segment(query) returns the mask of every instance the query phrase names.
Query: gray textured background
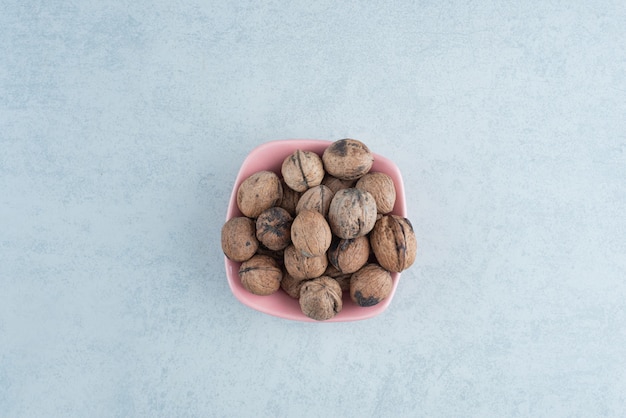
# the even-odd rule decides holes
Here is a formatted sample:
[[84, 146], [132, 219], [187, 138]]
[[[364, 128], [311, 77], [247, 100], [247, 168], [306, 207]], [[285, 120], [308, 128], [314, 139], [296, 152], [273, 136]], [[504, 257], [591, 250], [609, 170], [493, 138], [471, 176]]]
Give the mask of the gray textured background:
[[[8, 417], [75, 416], [220, 416], [227, 417], [410, 416], [623, 416], [626, 412], [626, 18], [625, 2], [532, 1], [522, 6], [478, 2], [308, 2], [80, 2], [6, 2], [0, 4], [0, 415]], [[245, 307], [229, 293], [218, 239], [230, 191], [241, 162], [253, 147], [268, 140], [295, 137], [334, 139], [354, 136], [397, 163], [406, 182], [408, 211], [421, 246], [415, 266], [403, 274], [396, 297], [385, 314], [364, 322], [308, 325], [274, 318]]]

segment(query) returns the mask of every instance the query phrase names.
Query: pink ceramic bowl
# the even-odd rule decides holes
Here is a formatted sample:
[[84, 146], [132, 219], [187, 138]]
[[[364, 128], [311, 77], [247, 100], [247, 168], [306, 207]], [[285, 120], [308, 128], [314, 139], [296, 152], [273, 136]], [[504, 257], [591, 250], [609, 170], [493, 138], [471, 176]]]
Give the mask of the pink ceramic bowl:
[[[273, 141], [263, 144], [252, 150], [243, 163], [236, 178], [229, 203], [226, 219], [242, 215], [237, 206], [236, 196], [239, 185], [249, 176], [261, 170], [270, 170], [276, 172], [279, 176], [283, 160], [294, 151], [298, 149], [312, 151], [321, 155], [331, 141], [319, 140], [293, 139]], [[260, 296], [249, 293], [241, 284], [238, 274], [240, 263], [234, 262], [224, 256], [227, 279], [234, 296], [242, 303], [254, 309], [274, 316], [297, 321], [317, 322], [304, 315], [301, 311], [298, 300], [290, 297], [282, 289], [270, 296]], [[395, 293], [400, 277], [400, 273], [392, 273], [393, 287], [390, 296], [376, 305], [369, 307], [361, 307], [352, 302], [348, 292], [344, 292], [342, 311], [331, 319], [323, 322], [337, 322], [363, 320], [373, 317], [383, 312], [389, 305]], [[396, 165], [390, 160], [374, 153], [374, 161], [371, 171], [383, 172], [391, 176], [395, 184], [397, 196], [394, 208], [392, 213], [406, 218], [406, 207], [404, 187], [400, 171]]]

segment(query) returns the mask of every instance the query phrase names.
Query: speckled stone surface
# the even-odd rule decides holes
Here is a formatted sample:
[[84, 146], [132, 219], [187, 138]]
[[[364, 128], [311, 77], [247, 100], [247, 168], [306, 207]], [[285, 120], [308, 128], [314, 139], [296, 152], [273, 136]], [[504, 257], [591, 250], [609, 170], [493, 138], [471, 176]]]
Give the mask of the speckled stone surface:
[[[533, 1], [508, 6], [494, 2], [177, 1], [85, 2], [8, 0], [0, 4], [0, 417], [154, 417], [487, 416], [626, 416], [626, 16], [625, 2]], [[404, 173], [408, 209], [420, 246], [415, 265], [403, 275], [393, 302], [383, 314], [367, 321], [330, 324], [289, 322], [251, 310], [234, 299], [227, 285], [219, 239], [230, 190], [239, 167], [249, 150], [267, 140], [291, 138], [359, 138], [375, 152], [394, 160]]]

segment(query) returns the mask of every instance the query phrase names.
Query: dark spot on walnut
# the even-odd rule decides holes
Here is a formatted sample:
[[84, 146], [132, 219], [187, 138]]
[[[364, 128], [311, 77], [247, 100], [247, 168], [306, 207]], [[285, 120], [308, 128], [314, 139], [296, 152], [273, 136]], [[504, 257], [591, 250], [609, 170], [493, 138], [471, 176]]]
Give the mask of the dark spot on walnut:
[[276, 207], [265, 212], [263, 212], [268, 214], [261, 225], [262, 229], [262, 234], [270, 233], [278, 236], [283, 237], [289, 230], [292, 220], [291, 216], [285, 211], [279, 210], [278, 211]]
[[292, 217], [285, 209], [278, 207], [272, 207], [261, 213], [257, 219], [256, 224], [256, 234], [259, 241], [272, 250], [280, 250], [285, 248], [288, 244], [290, 240], [290, 230], [292, 221]]
[[357, 301], [357, 304], [362, 307], [368, 307], [373, 306], [379, 303], [379, 302], [378, 298], [372, 296], [365, 298], [360, 291], [356, 291], [355, 293], [355, 297]]
[[353, 171], [360, 173], [365, 171], [369, 168], [364, 165], [360, 165]]
[[347, 154], [347, 141], [345, 140], [340, 140], [335, 142], [335, 143], [331, 145], [332, 149], [333, 152], [338, 153], [336, 154], [344, 158]]
[[398, 225], [401, 232], [401, 237], [400, 235], [396, 236], [395, 244], [398, 256], [398, 260], [401, 266], [405, 265], [406, 253], [406, 232], [404, 226], [402, 222], [397, 222], [397, 226]]

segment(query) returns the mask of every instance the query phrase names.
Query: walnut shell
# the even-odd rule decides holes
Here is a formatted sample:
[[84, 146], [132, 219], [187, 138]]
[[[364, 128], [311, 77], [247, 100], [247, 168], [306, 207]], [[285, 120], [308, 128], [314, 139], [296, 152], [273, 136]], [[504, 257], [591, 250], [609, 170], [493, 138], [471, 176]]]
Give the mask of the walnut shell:
[[283, 193], [281, 182], [276, 174], [270, 171], [261, 171], [251, 175], [242, 182], [239, 187], [237, 193], [237, 205], [242, 214], [248, 217], [253, 218], [258, 217], [260, 213], [269, 208], [275, 206], [281, 201]]
[[324, 152], [322, 156], [324, 167], [329, 174], [335, 177], [346, 180], [353, 180], [359, 178], [368, 172], [371, 168], [373, 164], [373, 156], [368, 147], [360, 141], [353, 139], [342, 139], [332, 143]]
[[377, 212], [375, 201], [370, 193], [356, 188], [350, 188], [337, 191], [333, 198], [329, 210], [328, 219], [332, 232], [339, 237], [345, 239], [351, 239], [368, 234], [375, 225]]
[[239, 276], [242, 284], [245, 289], [254, 294], [263, 296], [275, 293], [279, 288], [283, 273], [275, 260], [268, 256], [260, 255], [256, 255], [241, 264], [239, 271]]
[[370, 235], [370, 244], [377, 260], [381, 266], [390, 271], [397, 272], [404, 270], [412, 265], [416, 258], [417, 244], [413, 227], [408, 219], [395, 215], [386, 215], [376, 222], [376, 224]]
[[311, 279], [297, 279], [292, 276], [287, 272], [285, 270], [283, 277], [281, 281], [281, 288], [291, 297], [297, 299], [300, 297], [300, 290], [303, 285], [306, 281]]
[[396, 191], [394, 183], [391, 177], [385, 173], [377, 172], [366, 174], [357, 181], [355, 187], [368, 192], [373, 196], [376, 203], [378, 214], [386, 214], [392, 211], [394, 207], [396, 199]]
[[284, 264], [287, 271], [293, 278], [303, 280], [301, 279], [315, 278], [321, 276], [327, 268], [328, 264], [327, 256], [325, 253], [317, 257], [306, 257], [292, 245], [289, 245], [284, 251]]
[[296, 212], [296, 208], [298, 203], [300, 199], [301, 193], [294, 190], [289, 187], [282, 178], [281, 182], [283, 193], [282, 198], [278, 206], [288, 211], [291, 216], [295, 218]]
[[329, 262], [343, 273], [354, 273], [367, 263], [370, 253], [370, 248], [368, 236], [362, 236], [352, 239], [334, 239], [328, 252], [328, 256]]
[[284, 160], [281, 168], [281, 172], [284, 180], [287, 185], [294, 190], [300, 192], [304, 192], [309, 188], [320, 184], [325, 174], [322, 160], [316, 153], [309, 151], [296, 150]]
[[334, 195], [338, 190], [349, 188], [354, 186], [356, 180], [343, 180], [333, 176], [326, 174], [323, 180], [322, 179], [322, 184], [330, 188]]
[[319, 185], [311, 188], [302, 194], [296, 207], [296, 214], [298, 214], [305, 209], [319, 212], [322, 216], [326, 217], [327, 216], [331, 201], [334, 194], [331, 189], [323, 185]]
[[312, 280], [306, 281], [301, 288], [299, 301], [302, 312], [310, 318], [320, 321], [331, 319], [342, 310], [342, 289], [334, 279], [323, 276]]
[[289, 213], [285, 209], [278, 207], [272, 207], [262, 212], [258, 217], [256, 221], [256, 236], [261, 243], [270, 250], [276, 251], [284, 249], [291, 241], [291, 226], [293, 219]]
[[380, 266], [376, 264], [368, 264], [353, 274], [350, 281], [350, 295], [352, 300], [359, 306], [366, 307], [375, 305], [390, 295], [393, 287], [393, 283], [390, 272], [384, 269]]
[[284, 250], [271, 250], [264, 246], [263, 244], [259, 243], [259, 246], [256, 252], [256, 255], [265, 255], [270, 257], [274, 259], [280, 265], [278, 266], [282, 266], [284, 262]]
[[331, 264], [329, 264], [326, 270], [323, 275], [327, 276], [332, 278], [338, 282], [343, 292], [349, 292], [350, 288], [350, 280], [353, 273], [344, 273], [342, 272]]
[[256, 237], [254, 229], [254, 221], [246, 217], [235, 217], [228, 220], [223, 226], [221, 232], [221, 243], [222, 249], [227, 258], [236, 262], [241, 262], [250, 259], [255, 253], [259, 247], [259, 243]]
[[326, 252], [330, 246], [332, 238], [331, 230], [325, 218], [318, 212], [310, 210], [302, 210], [294, 219], [291, 228], [291, 240], [296, 249], [302, 253], [306, 257], [315, 257], [320, 256]]

